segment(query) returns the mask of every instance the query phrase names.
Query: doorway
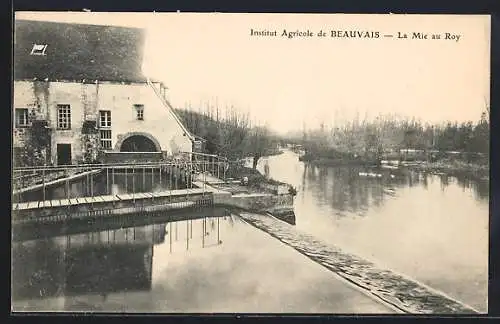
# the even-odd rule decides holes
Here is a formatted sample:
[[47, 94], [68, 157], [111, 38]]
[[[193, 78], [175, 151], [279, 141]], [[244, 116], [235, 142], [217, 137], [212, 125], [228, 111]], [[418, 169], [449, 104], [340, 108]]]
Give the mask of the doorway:
[[71, 164], [72, 159], [71, 152], [71, 144], [57, 144], [57, 164], [60, 165], [67, 165]]

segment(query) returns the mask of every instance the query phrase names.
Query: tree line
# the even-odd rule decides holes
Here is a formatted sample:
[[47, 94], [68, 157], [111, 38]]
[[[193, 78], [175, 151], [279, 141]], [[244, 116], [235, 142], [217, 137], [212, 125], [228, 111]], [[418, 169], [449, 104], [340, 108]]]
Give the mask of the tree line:
[[489, 152], [490, 133], [489, 108], [480, 115], [479, 121], [455, 122], [447, 122], [440, 124], [423, 123], [415, 118], [402, 118], [389, 115], [382, 115], [372, 120], [354, 120], [339, 126], [327, 127], [323, 124], [317, 129], [303, 131], [301, 142], [307, 151], [319, 154], [333, 150], [342, 153], [368, 154], [372, 153], [380, 155], [385, 152], [398, 151], [402, 149], [433, 150], [443, 152], [453, 151], [471, 153], [480, 153], [487, 156]]
[[279, 138], [271, 132], [267, 126], [263, 125], [256, 125], [251, 122], [250, 115], [242, 113], [232, 106], [222, 110], [217, 107], [210, 106], [203, 109], [199, 108], [195, 110], [191, 108], [176, 109], [177, 114], [183, 123], [191, 133], [203, 139], [204, 145], [203, 149], [206, 153], [219, 155], [227, 158], [230, 160], [236, 160], [247, 157], [253, 157], [253, 168], [255, 169], [260, 158], [267, 155], [275, 153]]

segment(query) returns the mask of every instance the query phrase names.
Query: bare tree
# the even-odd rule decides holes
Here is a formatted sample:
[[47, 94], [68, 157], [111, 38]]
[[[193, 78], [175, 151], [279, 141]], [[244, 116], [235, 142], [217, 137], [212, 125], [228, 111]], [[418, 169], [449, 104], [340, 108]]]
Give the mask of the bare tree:
[[266, 151], [270, 145], [270, 137], [269, 130], [265, 127], [261, 126], [257, 126], [252, 129], [250, 133], [249, 140], [249, 145], [248, 149], [253, 159], [252, 164], [252, 169], [256, 169], [258, 162], [261, 157], [265, 155]]
[[249, 133], [249, 118], [248, 114], [244, 114], [237, 111], [234, 106], [232, 106], [226, 110], [226, 114], [225, 119], [218, 123], [219, 125], [219, 139], [220, 153], [225, 156], [232, 158], [241, 158], [244, 152], [245, 140]]

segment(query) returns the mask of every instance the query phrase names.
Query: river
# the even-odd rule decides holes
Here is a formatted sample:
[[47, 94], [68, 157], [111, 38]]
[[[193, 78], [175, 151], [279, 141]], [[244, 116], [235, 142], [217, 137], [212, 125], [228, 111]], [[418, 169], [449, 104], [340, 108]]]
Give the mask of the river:
[[15, 242], [13, 248], [13, 309], [17, 311], [126, 312], [157, 313], [211, 313], [216, 312], [235, 313], [391, 313], [395, 311], [352, 288], [330, 271], [293, 250], [267, 234], [250, 226], [238, 217], [230, 215], [223, 217], [210, 217], [191, 220], [131, 227], [119, 227], [103, 230], [81, 228], [81, 234], [59, 235]]
[[[26, 228], [21, 238], [15, 238], [12, 251], [13, 309], [18, 311], [192, 312], [351, 313], [393, 313], [394, 309], [350, 286], [336, 274], [262, 231], [251, 226], [236, 215], [221, 216], [212, 210], [198, 213], [197, 219], [169, 222], [158, 218], [153, 224], [132, 224], [126, 220], [114, 220], [109, 224], [65, 224], [61, 226]], [[261, 170], [268, 161], [271, 177], [294, 185], [299, 190], [295, 199], [296, 227], [286, 224], [279, 225], [299, 241], [303, 232], [344, 251], [376, 263], [380, 267], [404, 274], [482, 312], [487, 312], [488, 224], [488, 183], [459, 178], [411, 173], [377, 179], [360, 177], [358, 168], [313, 167], [300, 162], [294, 152], [286, 151], [282, 154], [262, 159], [258, 165]], [[323, 260], [336, 257], [324, 255]]]
[[313, 166], [298, 161], [298, 156], [289, 150], [282, 154], [261, 159], [257, 167], [262, 173], [266, 162], [269, 166], [270, 176], [274, 179], [290, 183], [299, 190], [294, 203], [297, 229], [341, 248], [345, 251], [360, 256], [381, 266], [406, 275], [482, 312], [487, 312], [488, 276], [488, 258], [489, 186], [488, 182], [456, 177], [409, 172], [381, 179], [359, 177], [360, 168]]

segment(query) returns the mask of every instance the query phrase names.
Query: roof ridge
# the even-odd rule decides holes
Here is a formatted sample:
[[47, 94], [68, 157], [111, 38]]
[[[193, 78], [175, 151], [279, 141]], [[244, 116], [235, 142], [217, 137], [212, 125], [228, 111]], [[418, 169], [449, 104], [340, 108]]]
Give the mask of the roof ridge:
[[102, 23], [92, 23], [88, 22], [84, 23], [74, 22], [54, 21], [48, 20], [26, 19], [15, 19], [14, 24], [21, 22], [52, 24], [66, 25], [83, 26], [110, 27], [124, 29], [144, 30], [146, 29], [141, 27], [125, 26], [117, 25], [113, 25]]
[[152, 88], [155, 93], [155, 95], [159, 98], [169, 111], [170, 113], [186, 135], [187, 136], [189, 137], [191, 141], [195, 140], [195, 137], [191, 133], [185, 126], [175, 112], [173, 107], [168, 100], [161, 95], [158, 90], [154, 85], [150, 78], [147, 78], [148, 85]]

